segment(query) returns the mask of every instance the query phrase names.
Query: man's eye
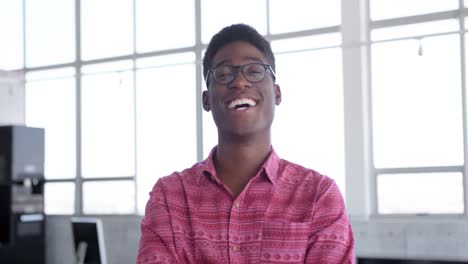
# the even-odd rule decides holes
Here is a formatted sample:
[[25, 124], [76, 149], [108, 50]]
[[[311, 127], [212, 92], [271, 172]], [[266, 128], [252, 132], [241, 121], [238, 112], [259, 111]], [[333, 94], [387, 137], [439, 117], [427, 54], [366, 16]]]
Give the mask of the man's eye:
[[249, 76], [254, 77], [259, 77], [263, 75], [263, 72], [261, 70], [249, 69], [246, 74]]
[[219, 72], [221, 73], [217, 73], [216, 76], [218, 78], [225, 78], [230, 76], [230, 73], [228, 72]]
[[262, 74], [264, 70], [264, 68], [260, 65], [254, 64], [250, 64], [252, 65], [248, 65], [245, 70], [246, 70], [246, 73], [251, 74]]

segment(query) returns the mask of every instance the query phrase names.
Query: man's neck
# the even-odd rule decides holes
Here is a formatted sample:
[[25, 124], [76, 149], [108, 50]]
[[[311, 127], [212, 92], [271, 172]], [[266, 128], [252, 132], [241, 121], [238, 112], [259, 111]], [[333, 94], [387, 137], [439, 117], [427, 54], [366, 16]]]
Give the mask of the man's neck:
[[236, 197], [252, 177], [254, 177], [267, 158], [271, 150], [271, 145], [270, 136], [265, 137], [260, 137], [253, 140], [235, 141], [223, 140], [223, 138], [219, 138], [219, 142], [217, 147], [215, 159], [214, 161], [217, 174], [221, 181], [223, 181], [231, 190]]

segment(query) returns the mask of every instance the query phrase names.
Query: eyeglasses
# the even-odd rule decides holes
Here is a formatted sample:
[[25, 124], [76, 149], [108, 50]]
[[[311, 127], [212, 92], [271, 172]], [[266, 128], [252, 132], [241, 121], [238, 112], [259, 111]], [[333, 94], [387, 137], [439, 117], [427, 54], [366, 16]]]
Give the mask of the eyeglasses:
[[213, 75], [213, 77], [216, 83], [223, 85], [232, 82], [236, 77], [240, 69], [245, 79], [250, 82], [254, 83], [262, 81], [265, 77], [267, 69], [271, 72], [274, 80], [276, 76], [274, 71], [270, 65], [258, 63], [250, 63], [241, 66], [225, 65], [220, 65], [216, 67], [209, 70], [205, 80], [208, 84], [208, 80], [211, 72]]

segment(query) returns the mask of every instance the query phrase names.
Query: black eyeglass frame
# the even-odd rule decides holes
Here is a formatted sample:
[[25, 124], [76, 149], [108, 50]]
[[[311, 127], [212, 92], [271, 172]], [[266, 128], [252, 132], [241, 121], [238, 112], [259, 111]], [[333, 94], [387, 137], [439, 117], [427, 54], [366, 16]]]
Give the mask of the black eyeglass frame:
[[[276, 74], [271, 66], [272, 65], [256, 62], [252, 62], [254, 63], [250, 63], [238, 66], [230, 65], [224, 65], [224, 64], [216, 66], [208, 70], [205, 80], [205, 81], [208, 87], [208, 81], [210, 77], [210, 73], [211, 75], [218, 67], [227, 66], [231, 67], [233, 70], [233, 79], [225, 83], [222, 83], [218, 81], [215, 77], [213, 78], [216, 83], [221, 85], [225, 85], [230, 83], [234, 81], [236, 78], [239, 72], [240, 71], [245, 79], [250, 82], [252, 83], [256, 83], [260, 82], [265, 79], [266, 74], [268, 69], [271, 73], [274, 81], [276, 78]], [[257, 81], [253, 81], [249, 80], [246, 76], [244, 72], [244, 67], [248, 66], [254, 64], [264, 66], [265, 72], [261, 79]]]

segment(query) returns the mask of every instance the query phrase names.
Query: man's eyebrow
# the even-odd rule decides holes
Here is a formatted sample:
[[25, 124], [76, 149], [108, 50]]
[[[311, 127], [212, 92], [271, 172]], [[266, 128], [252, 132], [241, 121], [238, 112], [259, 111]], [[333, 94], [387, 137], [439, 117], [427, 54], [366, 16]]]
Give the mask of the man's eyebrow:
[[223, 65], [227, 60], [223, 60], [221, 61], [216, 64], [211, 67], [214, 68], [215, 68], [219, 66], [219, 65]]
[[[264, 63], [260, 58], [251, 56], [246, 56], [241, 59], [248, 60], [258, 62], [263, 64]], [[223, 60], [214, 65], [213, 66], [212, 68], [215, 68], [226, 63], [227, 62], [231, 61], [229, 60]]]
[[250, 60], [262, 63], [264, 62], [259, 58], [257, 57], [247, 56], [243, 58], [249, 60]]

